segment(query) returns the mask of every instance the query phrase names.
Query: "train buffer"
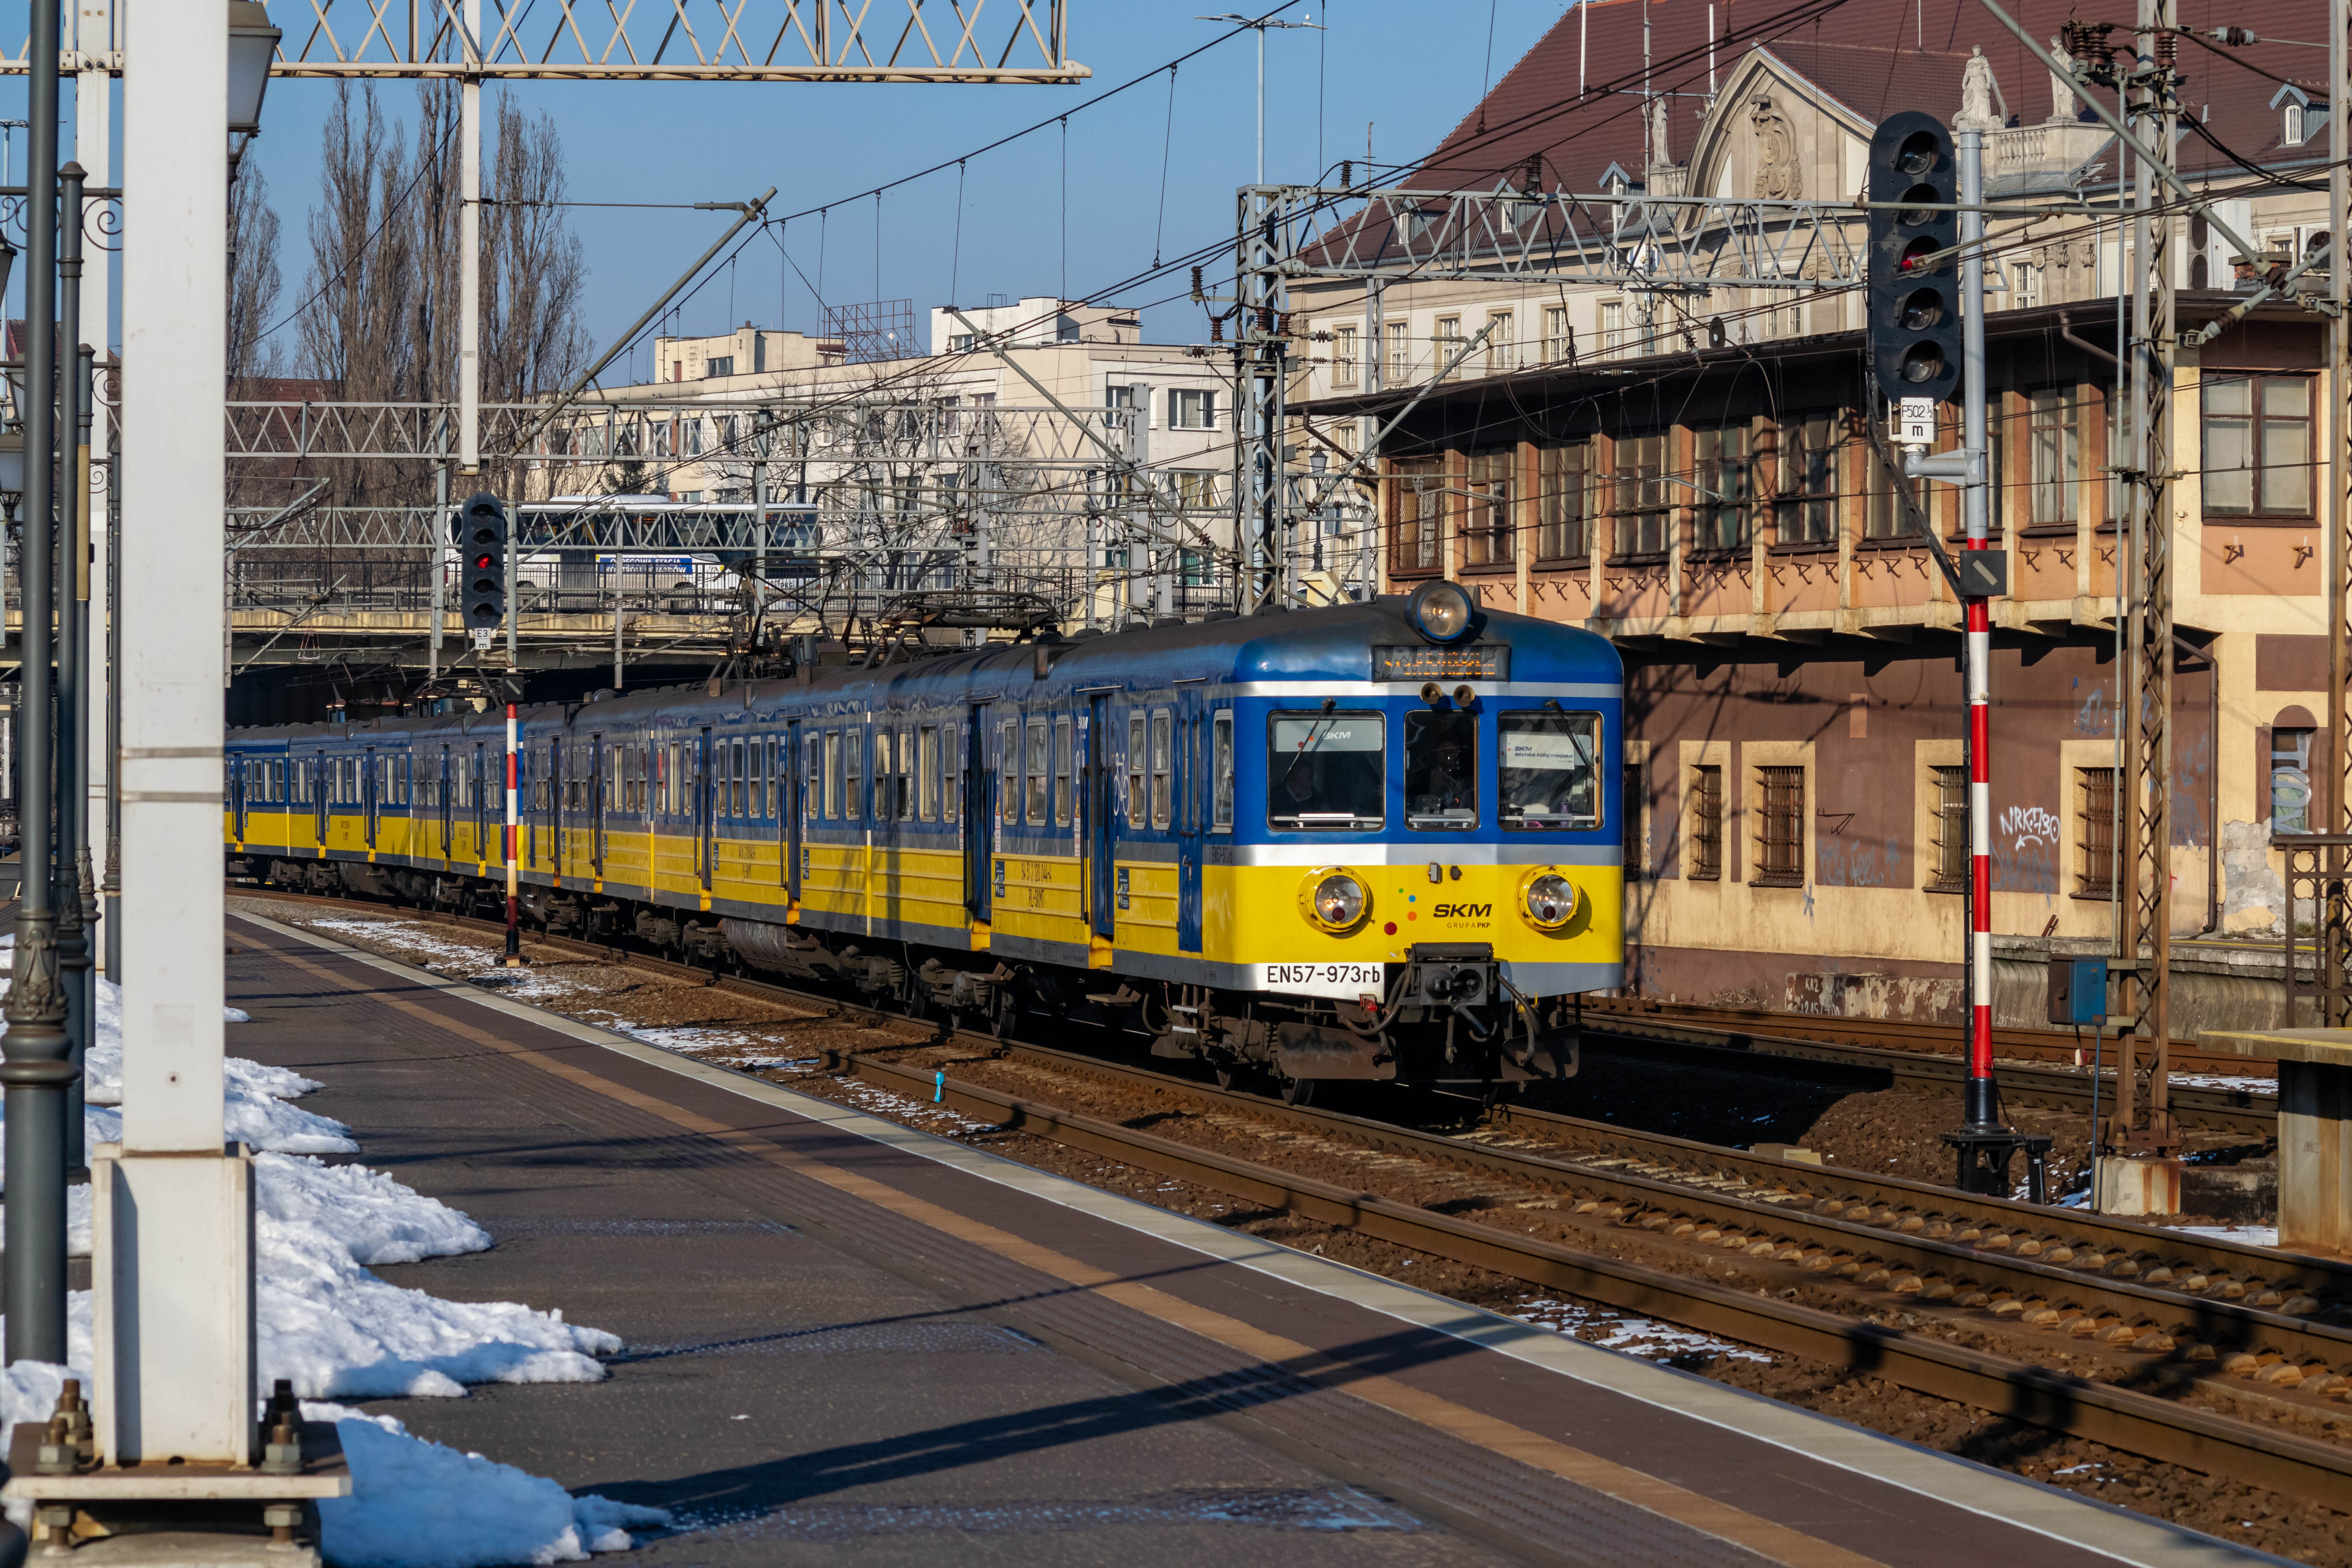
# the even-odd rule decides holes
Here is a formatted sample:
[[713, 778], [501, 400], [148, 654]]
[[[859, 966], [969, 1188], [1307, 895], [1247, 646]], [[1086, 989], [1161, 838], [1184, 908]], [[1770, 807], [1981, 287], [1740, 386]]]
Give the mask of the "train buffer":
[[997, 1560], [1314, 1564], [1569, 1563], [1916, 1568], [1969, 1561], [2021, 1568], [2231, 1559], [2233, 1547], [1164, 1207], [1045, 1171], [244, 914], [235, 915], [228, 1001], [252, 1014], [238, 1047], [327, 1083], [306, 1105], [351, 1123], [370, 1162], [471, 1215], [498, 1239], [493, 1250], [382, 1270], [394, 1281], [472, 1300], [521, 1300], [615, 1332], [626, 1342], [597, 1385], [492, 1385], [467, 1398], [387, 1403], [418, 1436], [522, 1464], [574, 1489], [675, 1511], [677, 1530], [642, 1540], [633, 1560], [650, 1565]]

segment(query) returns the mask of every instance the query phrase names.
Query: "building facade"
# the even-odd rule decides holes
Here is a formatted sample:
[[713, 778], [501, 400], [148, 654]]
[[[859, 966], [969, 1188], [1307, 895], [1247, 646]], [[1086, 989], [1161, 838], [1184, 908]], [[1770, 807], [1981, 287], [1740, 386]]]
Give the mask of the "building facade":
[[[1967, 872], [1958, 606], [1922, 531], [1958, 541], [1958, 492], [1896, 480], [1862, 329], [1860, 296], [1833, 264], [1860, 232], [1831, 226], [1813, 237], [1787, 290], [1512, 282], [1332, 282], [1297, 286], [1304, 424], [1362, 435], [1418, 398], [1380, 453], [1376, 573], [1392, 593], [1435, 575], [1475, 584], [1488, 605], [1583, 624], [1617, 643], [1629, 677], [1625, 829], [1637, 988], [1685, 1001], [1958, 1020]], [[1839, 10], [1843, 37], [1937, 37], [1935, 48], [1821, 43], [1816, 31], [1742, 33], [1744, 5], [1652, 5], [1653, 50], [1675, 62], [1639, 90], [1639, 5], [1607, 0], [1572, 11], [1417, 174], [1410, 189], [1492, 189], [1497, 176], [1581, 192], [1847, 201], [1860, 191], [1870, 131], [1893, 109], [1916, 107], [1987, 129], [1992, 532], [2011, 560], [2010, 593], [1995, 602], [1991, 746], [1994, 928], [2017, 963], [2053, 947], [2103, 952], [2116, 923], [2118, 593], [2132, 595], [2124, 406], [2116, 391], [2121, 250], [2116, 140], [1974, 8]], [[2309, 800], [2326, 742], [2326, 461], [2344, 390], [2326, 384], [2324, 321], [2294, 294], [2242, 310], [2252, 280], [2324, 240], [2325, 193], [2278, 177], [2325, 154], [2325, 89], [2269, 80], [2315, 68], [2282, 48], [2198, 59], [2182, 160], [2262, 254], [2242, 256], [2200, 219], [2164, 217], [2183, 342], [2210, 321], [2219, 334], [2181, 349], [2167, 416], [2176, 632], [2170, 815], [2175, 937], [2214, 943], [2272, 937], [2285, 912], [2271, 832], [2320, 829]], [[2269, 5], [2250, 26], [2281, 33], [2321, 11]], [[1440, 385], [1430, 379], [1481, 328], [1486, 341]], [[1955, 406], [1937, 444], [1958, 445]]]

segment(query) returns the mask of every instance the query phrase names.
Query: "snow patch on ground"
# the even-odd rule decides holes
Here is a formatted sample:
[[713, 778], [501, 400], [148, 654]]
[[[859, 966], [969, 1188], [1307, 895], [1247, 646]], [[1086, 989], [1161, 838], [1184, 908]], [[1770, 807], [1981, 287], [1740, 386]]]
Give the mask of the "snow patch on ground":
[[1772, 1355], [1704, 1333], [1581, 1302], [1545, 1299], [1526, 1304], [1511, 1315], [1519, 1321], [1607, 1348], [1654, 1360], [1670, 1360], [1685, 1356], [1721, 1356], [1771, 1364]]
[[2168, 1227], [2188, 1235], [2232, 1243], [2275, 1248], [2278, 1245], [2278, 1231], [2276, 1226], [2176, 1226]]
[[412, 1436], [396, 1421], [332, 1405], [305, 1405], [306, 1418], [334, 1420], [352, 1469], [353, 1495], [320, 1503], [324, 1553], [341, 1568], [480, 1568], [487, 1564], [546, 1563], [582, 1560], [595, 1552], [628, 1551], [634, 1544], [630, 1531], [663, 1529], [672, 1523], [669, 1511], [623, 1503], [592, 1494], [575, 1498], [554, 1482], [492, 1460]]
[[[257, 1371], [261, 1384], [284, 1377], [304, 1396], [463, 1395], [467, 1383], [597, 1382], [607, 1374], [597, 1358], [621, 1350], [619, 1338], [517, 1303], [451, 1302], [381, 1280], [368, 1268], [489, 1247], [489, 1234], [466, 1215], [366, 1166], [329, 1164], [313, 1155], [358, 1152], [346, 1126], [285, 1102], [322, 1086], [288, 1070], [233, 1058], [226, 1061], [224, 1116], [228, 1134], [259, 1147], [255, 1162]], [[633, 1546], [629, 1531], [667, 1527], [668, 1513], [593, 1497], [573, 1499], [552, 1481], [411, 1436], [395, 1418], [315, 1404], [306, 1413], [338, 1422], [353, 1470], [355, 1494], [321, 1510], [329, 1557], [348, 1568], [488, 1568], [494, 1564], [572, 1561]], [[68, 1297], [68, 1366], [20, 1361], [0, 1373], [0, 1447], [16, 1420], [47, 1420], [68, 1375], [91, 1386], [93, 1298], [84, 1290]], [[92, 1143], [121, 1138], [121, 992], [102, 979], [87, 1072], [86, 1133]], [[84, 1254], [89, 1247], [89, 1188], [70, 1188], [72, 1242]], [[228, 1022], [250, 1022], [241, 1010], [224, 1009]]]

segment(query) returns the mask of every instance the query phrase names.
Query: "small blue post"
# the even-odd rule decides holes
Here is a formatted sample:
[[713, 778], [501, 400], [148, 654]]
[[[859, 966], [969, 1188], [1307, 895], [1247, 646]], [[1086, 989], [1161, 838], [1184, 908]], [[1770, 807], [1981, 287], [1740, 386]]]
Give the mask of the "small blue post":
[[943, 1103], [944, 1070], [935, 1070], [934, 1104]]

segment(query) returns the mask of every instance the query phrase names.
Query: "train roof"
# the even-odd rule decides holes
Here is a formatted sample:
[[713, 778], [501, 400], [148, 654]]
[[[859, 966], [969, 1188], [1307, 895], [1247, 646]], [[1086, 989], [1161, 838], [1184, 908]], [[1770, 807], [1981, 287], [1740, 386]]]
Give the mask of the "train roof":
[[[1428, 647], [1407, 617], [1402, 595], [1349, 605], [1103, 633], [1081, 632], [1066, 640], [1044, 643], [1049, 669], [1042, 680], [1034, 676], [1038, 643], [1001, 644], [873, 668], [827, 667], [809, 680], [787, 679], [727, 683], [716, 696], [697, 684], [645, 689], [583, 702], [528, 704], [520, 712], [529, 725], [626, 722], [653, 715], [733, 719], [809, 706], [888, 706], [893, 700], [982, 700], [998, 698], [1057, 701], [1079, 690], [1162, 689], [1181, 679], [1212, 686], [1304, 682], [1361, 685], [1370, 681], [1375, 647]], [[1622, 661], [1608, 639], [1562, 622], [1487, 609], [1468, 647], [1509, 648], [1509, 681], [1528, 685], [1614, 686], [1622, 682]], [[239, 730], [249, 740], [335, 742], [377, 733], [464, 735], [503, 731], [503, 713], [491, 711]]]

